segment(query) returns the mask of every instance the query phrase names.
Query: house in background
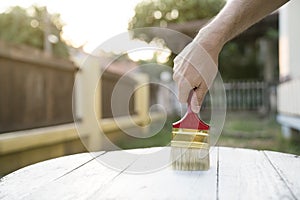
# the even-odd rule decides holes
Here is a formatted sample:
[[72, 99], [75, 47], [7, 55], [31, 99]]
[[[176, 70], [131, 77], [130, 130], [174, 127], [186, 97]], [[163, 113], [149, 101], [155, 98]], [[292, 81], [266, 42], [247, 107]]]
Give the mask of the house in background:
[[300, 28], [299, 24], [300, 14], [299, 12], [300, 8], [300, 1], [290, 1], [288, 4], [281, 8], [280, 12], [279, 29], [280, 36], [279, 41], [280, 77], [281, 83], [278, 87], [278, 103], [277, 107], [278, 113], [277, 120], [282, 126], [282, 130], [285, 137], [289, 138], [295, 133], [300, 132]]

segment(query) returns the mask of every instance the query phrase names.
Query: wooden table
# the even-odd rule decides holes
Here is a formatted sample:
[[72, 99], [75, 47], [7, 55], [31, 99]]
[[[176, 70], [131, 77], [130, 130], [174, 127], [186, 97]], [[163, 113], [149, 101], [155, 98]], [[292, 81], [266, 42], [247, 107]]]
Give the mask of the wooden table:
[[[175, 171], [168, 166], [154, 172], [137, 174], [127, 173], [136, 166], [140, 165], [140, 170], [144, 166], [149, 166], [152, 164], [142, 159], [144, 151], [159, 151], [161, 148], [137, 149], [130, 152], [137, 153], [141, 153], [139, 159], [134, 159], [128, 164], [121, 165], [121, 170], [114, 170], [99, 163], [98, 158], [104, 157], [108, 158], [120, 155], [121, 151], [107, 152], [97, 152], [97, 158], [93, 157], [88, 153], [73, 155], [50, 160], [26, 167], [4, 177], [0, 181], [0, 199], [5, 199], [9, 200], [18, 199], [111, 199], [136, 199], [140, 200], [149, 199], [242, 199], [300, 199], [300, 159], [298, 156], [269, 151], [260, 151], [236, 148], [214, 147], [210, 153], [211, 161], [211, 165], [210, 170], [205, 172]], [[168, 146], [163, 149], [170, 150]], [[169, 159], [166, 153], [166, 159]]]

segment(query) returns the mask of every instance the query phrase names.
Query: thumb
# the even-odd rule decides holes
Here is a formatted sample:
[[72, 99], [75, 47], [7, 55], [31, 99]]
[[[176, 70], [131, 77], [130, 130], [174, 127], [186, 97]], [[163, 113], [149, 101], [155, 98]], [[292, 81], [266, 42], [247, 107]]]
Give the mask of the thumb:
[[194, 93], [191, 100], [191, 108], [193, 112], [197, 113], [199, 112], [205, 96], [208, 90], [208, 89], [205, 84], [201, 84], [199, 87], [194, 90]]
[[179, 83], [178, 88], [178, 93], [179, 97], [178, 98], [180, 102], [185, 103], [187, 102], [189, 94], [192, 88], [189, 82], [184, 78], [182, 78]]
[[199, 113], [200, 111], [201, 106], [200, 105], [198, 102], [198, 101], [197, 97], [196, 92], [194, 92], [191, 99], [191, 108], [194, 113]]

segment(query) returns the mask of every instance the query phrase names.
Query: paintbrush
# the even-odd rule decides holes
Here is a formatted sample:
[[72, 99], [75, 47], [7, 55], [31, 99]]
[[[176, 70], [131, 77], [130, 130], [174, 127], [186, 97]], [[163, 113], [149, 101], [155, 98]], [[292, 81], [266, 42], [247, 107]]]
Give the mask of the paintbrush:
[[173, 123], [172, 139], [171, 144], [171, 155], [172, 165], [173, 169], [178, 170], [208, 170], [209, 168], [209, 126], [199, 118], [197, 114], [192, 111], [191, 106], [191, 99], [194, 91], [192, 89], [188, 98], [187, 104], [188, 103], [187, 111], [183, 118], [177, 122]]

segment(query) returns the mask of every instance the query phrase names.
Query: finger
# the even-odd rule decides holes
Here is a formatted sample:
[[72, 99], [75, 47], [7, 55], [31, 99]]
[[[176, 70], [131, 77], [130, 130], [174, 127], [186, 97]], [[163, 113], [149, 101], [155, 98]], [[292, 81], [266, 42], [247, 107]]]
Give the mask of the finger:
[[176, 73], [178, 74], [182, 74], [188, 66], [188, 63], [183, 62], [183, 59], [182, 61], [175, 63], [174, 64], [173, 71], [176, 75]]
[[176, 82], [178, 82], [182, 75], [182, 71], [185, 70], [182, 68], [186, 67], [180, 62], [181, 63], [174, 63], [173, 72], [173, 80]]
[[191, 108], [194, 113], [198, 113], [199, 112], [201, 107], [198, 102], [196, 93], [194, 91], [194, 93], [191, 100]]
[[173, 71], [175, 71], [181, 66], [182, 66], [183, 59], [181, 57], [177, 56], [174, 60], [174, 62], [173, 60], [174, 64]]
[[186, 103], [189, 95], [189, 93], [192, 88], [191, 84], [183, 77], [182, 77], [179, 82], [178, 87], [178, 91], [179, 89], [178, 93], [179, 97], [178, 98], [180, 102], [185, 103]]
[[177, 84], [179, 82], [180, 76], [178, 73], [174, 72], [173, 75], [173, 79]]

